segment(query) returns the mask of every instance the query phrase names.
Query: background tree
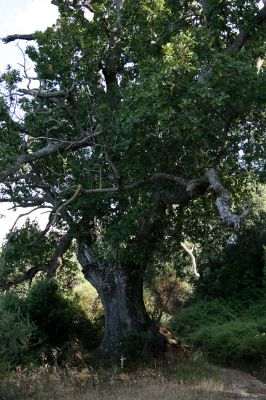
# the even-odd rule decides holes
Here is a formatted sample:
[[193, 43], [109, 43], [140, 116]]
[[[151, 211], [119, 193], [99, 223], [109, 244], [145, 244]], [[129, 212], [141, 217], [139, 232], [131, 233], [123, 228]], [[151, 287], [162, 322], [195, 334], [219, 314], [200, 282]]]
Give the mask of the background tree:
[[265, 227], [266, 207], [266, 190], [265, 185], [261, 185], [253, 199], [252, 211], [249, 219], [241, 231], [220, 241], [214, 252], [206, 246], [203, 250], [200, 258], [199, 267], [202, 272], [198, 290], [199, 297], [222, 298], [227, 300], [234, 299], [249, 302], [255, 299], [258, 299], [265, 294], [265, 284], [264, 249], [266, 242], [266, 231]]
[[[240, 213], [241, 199], [252, 170], [263, 171], [265, 144], [265, 73], [262, 63], [258, 69], [257, 62], [265, 56], [265, 32], [266, 6], [260, 9], [257, 1], [185, 1], [157, 0], [153, 1], [105, 0], [80, 1], [53, 0], [61, 13], [56, 25], [42, 33], [9, 36], [3, 40], [7, 43], [17, 39], [35, 41], [35, 45], [28, 46], [27, 54], [35, 64], [36, 77], [29, 77], [25, 67], [23, 83], [18, 72], [9, 68], [1, 77], [7, 91], [1, 102], [1, 155], [0, 159], [1, 201], [9, 201], [24, 207], [44, 207], [50, 209], [49, 223], [43, 234], [46, 238], [53, 229], [57, 236], [52, 253], [44, 263], [32, 258], [31, 277], [42, 270], [52, 277], [63, 264], [63, 257], [74, 241], [84, 276], [97, 290], [104, 306], [105, 318], [105, 333], [101, 348], [104, 354], [113, 353], [121, 339], [130, 332], [147, 332], [151, 338], [151, 350], [164, 348], [165, 340], [147, 314], [143, 302], [143, 278], [147, 269], [160, 261], [160, 265], [172, 258], [179, 243], [188, 236], [186, 216], [195, 214], [195, 230], [207, 224], [213, 214], [215, 201], [221, 220], [229, 226], [238, 227], [249, 212]], [[24, 113], [20, 121], [14, 115], [14, 107], [17, 103]], [[24, 264], [25, 270], [19, 272], [18, 281], [28, 278], [28, 265]], [[8, 287], [16, 282], [6, 274], [2, 288]], [[236, 195], [234, 204], [219, 178]]]

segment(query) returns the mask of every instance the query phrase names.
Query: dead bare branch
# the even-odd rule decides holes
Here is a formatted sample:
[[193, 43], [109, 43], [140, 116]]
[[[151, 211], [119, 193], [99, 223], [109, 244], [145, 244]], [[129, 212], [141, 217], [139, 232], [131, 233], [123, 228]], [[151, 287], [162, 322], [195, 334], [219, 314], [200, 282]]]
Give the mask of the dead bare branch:
[[197, 279], [201, 276], [200, 275], [197, 270], [196, 258], [195, 257], [193, 253], [194, 248], [190, 249], [189, 249], [185, 243], [186, 242], [182, 242], [180, 243], [183, 249], [187, 252], [191, 259], [193, 268], [194, 275], [195, 275]]
[[27, 216], [39, 209], [43, 207], [41, 206], [42, 205], [38, 206], [31, 210], [25, 213], [20, 214], [16, 219], [12, 227], [11, 226], [11, 230], [8, 232], [12, 233], [16, 225], [20, 218]]

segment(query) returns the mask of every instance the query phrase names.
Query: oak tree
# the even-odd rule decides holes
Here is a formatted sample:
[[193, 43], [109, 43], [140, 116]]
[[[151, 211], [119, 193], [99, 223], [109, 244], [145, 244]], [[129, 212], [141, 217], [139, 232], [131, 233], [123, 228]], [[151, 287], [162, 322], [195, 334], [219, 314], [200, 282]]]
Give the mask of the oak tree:
[[[102, 301], [105, 315], [105, 335], [100, 349], [107, 355], [113, 354], [122, 338], [131, 332], [145, 332], [150, 334], [152, 346], [162, 351], [166, 341], [146, 312], [143, 300], [143, 279], [147, 268], [171, 259], [186, 233], [186, 215], [195, 211], [194, 230], [202, 219], [208, 224], [208, 210], [216, 204], [217, 220], [237, 229], [249, 211], [240, 211], [241, 194], [253, 170], [253, 179], [263, 171], [265, 150], [265, 91], [266, 76], [263, 62], [266, 48], [266, 6], [256, 1], [176, 0], [52, 0], [60, 15], [56, 24], [43, 32], [10, 35], [2, 40], [7, 43], [17, 40], [28, 41], [26, 54], [34, 63], [35, 75], [25, 69], [21, 73], [11, 68], [2, 74], [3, 94], [1, 99], [0, 202], [12, 202], [15, 206], [44, 208], [49, 211], [49, 223], [40, 236], [49, 249], [44, 255], [36, 253], [34, 235], [28, 235], [28, 242], [33, 243], [31, 254], [14, 275], [10, 267], [1, 282], [3, 290], [33, 277], [40, 272], [52, 277], [64, 266], [64, 256], [73, 244], [85, 278], [96, 288]], [[18, 108], [22, 117], [15, 117]]]

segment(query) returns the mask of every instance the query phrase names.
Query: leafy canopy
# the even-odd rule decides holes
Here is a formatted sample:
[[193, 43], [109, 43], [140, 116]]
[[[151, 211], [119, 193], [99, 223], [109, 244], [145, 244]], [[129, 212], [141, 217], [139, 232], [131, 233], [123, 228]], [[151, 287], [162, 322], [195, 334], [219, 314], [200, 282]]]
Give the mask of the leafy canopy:
[[[176, 242], [189, 236], [193, 226], [196, 232], [208, 228], [215, 212], [210, 203], [219, 194], [224, 201], [226, 194], [222, 189], [206, 178], [206, 173], [215, 167], [227, 187], [240, 198], [249, 180], [263, 176], [265, 144], [265, 89], [266, 77], [264, 64], [259, 68], [257, 62], [265, 57], [265, 8], [260, 9], [257, 1], [183, 1], [163, 0], [113, 1], [109, 0], [75, 1], [60, 0], [52, 2], [59, 7], [60, 16], [56, 24], [43, 32], [36, 32], [30, 37], [36, 41], [27, 47], [27, 55], [34, 63], [38, 86], [24, 70], [24, 77], [10, 67], [1, 77], [7, 96], [0, 99], [1, 134], [0, 155], [1, 201], [11, 201], [23, 207], [37, 206], [46, 207], [52, 212], [46, 232], [54, 226], [59, 237], [53, 248], [61, 249], [60, 258], [68, 246], [66, 236], [90, 239], [95, 257], [113, 258], [114, 250], [118, 248], [122, 262], [128, 262], [137, 256], [141, 264], [154, 263], [153, 252], [163, 261], [173, 254]], [[24, 113], [21, 121], [14, 117], [14, 98]], [[191, 201], [205, 193], [210, 186], [213, 190], [191, 206]], [[15, 268], [25, 270], [25, 261], [20, 261]], [[158, 242], [158, 235], [165, 239]], [[32, 256], [31, 263], [37, 264]], [[149, 221], [149, 231], [145, 230]]]

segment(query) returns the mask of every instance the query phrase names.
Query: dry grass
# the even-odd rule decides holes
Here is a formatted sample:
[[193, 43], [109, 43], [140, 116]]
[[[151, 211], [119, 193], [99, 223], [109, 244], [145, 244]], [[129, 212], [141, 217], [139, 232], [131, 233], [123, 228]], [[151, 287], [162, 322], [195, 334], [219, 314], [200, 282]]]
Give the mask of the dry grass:
[[204, 375], [196, 365], [181, 364], [176, 368], [152, 368], [139, 369], [134, 372], [126, 372], [120, 367], [94, 370], [90, 368], [80, 370], [73, 368], [60, 369], [44, 366], [30, 372], [18, 370], [2, 379], [0, 385], [0, 400], [108, 400], [129, 400], [133, 399], [146, 400], [229, 400], [242, 398], [238, 395], [231, 393], [214, 371], [203, 369]]

